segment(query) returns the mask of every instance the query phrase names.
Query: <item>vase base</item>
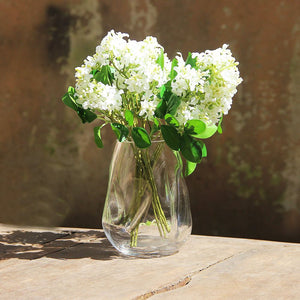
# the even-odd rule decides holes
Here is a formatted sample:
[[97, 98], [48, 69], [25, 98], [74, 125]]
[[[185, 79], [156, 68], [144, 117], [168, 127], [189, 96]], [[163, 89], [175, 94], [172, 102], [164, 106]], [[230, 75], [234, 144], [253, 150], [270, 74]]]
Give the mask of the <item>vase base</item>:
[[137, 257], [142, 258], [153, 258], [158, 257], [169, 256], [175, 254], [180, 250], [178, 249], [167, 249], [154, 251], [144, 250], [138, 249], [138, 247], [126, 248], [124, 246], [123, 250], [121, 247], [120, 249], [116, 248], [119, 251], [123, 254], [129, 256]]
[[[185, 240], [178, 240], [178, 235], [175, 240], [175, 238], [171, 236], [164, 238], [156, 234], [158, 231], [155, 225], [152, 230], [148, 227], [146, 232], [140, 231], [138, 237], [136, 246], [131, 246], [130, 232], [125, 231], [123, 227], [108, 225], [103, 222], [103, 228], [106, 235], [108, 239], [115, 248], [120, 252], [125, 255], [138, 257], [143, 258], [151, 258], [155, 257], [168, 256], [177, 253], [179, 249], [183, 244]], [[153, 232], [153, 234], [149, 233]]]

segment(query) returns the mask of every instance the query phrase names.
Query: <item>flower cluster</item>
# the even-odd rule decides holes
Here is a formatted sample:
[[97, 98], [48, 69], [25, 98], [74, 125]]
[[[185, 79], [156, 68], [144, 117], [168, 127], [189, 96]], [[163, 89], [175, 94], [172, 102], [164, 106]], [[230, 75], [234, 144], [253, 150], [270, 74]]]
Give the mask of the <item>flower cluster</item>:
[[[179, 52], [171, 62], [164, 50], [155, 37], [148, 36], [142, 41], [130, 40], [128, 34], [115, 33], [112, 29], [104, 38], [96, 49], [96, 53], [92, 56], [88, 56], [81, 67], [76, 68], [76, 82], [75, 89], [71, 87], [63, 99], [65, 104], [77, 111], [83, 122], [90, 122], [97, 118], [104, 122], [103, 126], [110, 123], [119, 141], [133, 140], [138, 148], [147, 148], [151, 143], [151, 139], [155, 134], [162, 137], [173, 150], [180, 151], [188, 161], [198, 163], [207, 151], [202, 141], [195, 140], [209, 137], [217, 131], [223, 116], [227, 114], [231, 106], [233, 97], [237, 91], [237, 87], [242, 81], [239, 75], [238, 65], [227, 45], [212, 51], [208, 50], [202, 53], [189, 53], [186, 61]], [[95, 130], [95, 139], [98, 146], [102, 147], [99, 125]]]
[[[117, 113], [121, 110], [136, 108], [139, 116], [152, 120], [154, 115], [154, 111], [159, 101], [157, 98], [158, 89], [168, 81], [168, 76], [170, 68], [170, 62], [166, 54], [164, 54], [164, 69], [156, 62], [163, 49], [158, 43], [156, 38], [149, 36], [144, 41], [124, 40], [129, 35], [120, 33], [115, 33], [112, 29], [97, 48], [94, 56], [89, 56], [81, 67], [76, 68], [76, 96], [78, 96], [77, 102], [81, 104], [84, 108], [97, 109], [110, 113], [114, 112]], [[106, 85], [93, 79], [92, 70], [101, 70], [101, 66], [111, 66], [113, 74], [112, 85]], [[132, 104], [138, 99], [138, 106]], [[123, 100], [120, 96], [123, 95]]]
[[[151, 121], [155, 116], [155, 110], [160, 100], [157, 96], [160, 88], [170, 80], [171, 62], [165, 53], [161, 56], [162, 46], [158, 44], [157, 39], [151, 36], [142, 41], [126, 40], [128, 34], [116, 33], [112, 29], [96, 48], [96, 52], [92, 57], [88, 56], [81, 67], [76, 68], [76, 89], [77, 102], [87, 109], [98, 110], [103, 113], [118, 113], [129, 108], [135, 109], [137, 115]], [[175, 58], [176, 65], [173, 69], [177, 74], [171, 82], [172, 93], [180, 97], [181, 101], [175, 116], [183, 126], [188, 120], [196, 119], [201, 120], [207, 124], [216, 124], [223, 114], [227, 115], [232, 103], [232, 98], [236, 92], [236, 87], [242, 80], [239, 76], [237, 64], [226, 44], [223, 47], [215, 50], [202, 53], [192, 53], [191, 58], [192, 63], [186, 63], [180, 52]], [[100, 71], [102, 66], [111, 66], [113, 78], [110, 86], [94, 79], [92, 72], [96, 70]], [[163, 64], [157, 63], [160, 56]], [[132, 104], [138, 100], [138, 105]]]
[[175, 94], [181, 97], [182, 101], [177, 113], [178, 120], [184, 123], [192, 119], [197, 119], [201, 120], [207, 124], [216, 124], [223, 114], [226, 115], [231, 107], [232, 102], [232, 98], [237, 91], [236, 87], [240, 84], [242, 80], [239, 76], [237, 65], [238, 64], [232, 56], [231, 51], [227, 49], [228, 45], [223, 45], [223, 47], [212, 51], [208, 50], [203, 53], [192, 53], [192, 57], [194, 65], [186, 64], [183, 59], [181, 54], [177, 55], [178, 66], [174, 68], [177, 72], [177, 76], [172, 83], [172, 89]]

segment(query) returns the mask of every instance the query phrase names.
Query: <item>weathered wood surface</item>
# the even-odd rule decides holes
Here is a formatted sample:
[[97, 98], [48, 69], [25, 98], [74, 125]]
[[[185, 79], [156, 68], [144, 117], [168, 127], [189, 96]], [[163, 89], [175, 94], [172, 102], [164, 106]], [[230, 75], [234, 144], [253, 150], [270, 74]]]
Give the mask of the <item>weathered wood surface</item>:
[[179, 253], [168, 257], [145, 259], [139, 259], [127, 257], [118, 254], [105, 238], [104, 233], [100, 230], [92, 230], [61, 228], [53, 229], [39, 228], [41, 229], [11, 227], [0, 224], [0, 299], [146, 299], [150, 297], [154, 299], [300, 299], [300, 245], [296, 244], [240, 239], [200, 236], [192, 236]]

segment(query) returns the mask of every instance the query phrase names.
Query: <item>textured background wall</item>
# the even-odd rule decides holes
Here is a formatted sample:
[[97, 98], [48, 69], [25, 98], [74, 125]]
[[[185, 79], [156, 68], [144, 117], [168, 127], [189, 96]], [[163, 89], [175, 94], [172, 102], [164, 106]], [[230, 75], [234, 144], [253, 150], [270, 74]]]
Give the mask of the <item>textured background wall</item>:
[[0, 103], [1, 107], [0, 166], [1, 177], [0, 222], [20, 224], [100, 227], [101, 214], [107, 186], [109, 165], [114, 139], [110, 130], [104, 130], [105, 149], [99, 151], [93, 143], [93, 125], [82, 125], [76, 115], [59, 101], [69, 84], [74, 84], [74, 67], [79, 65], [86, 56], [94, 53], [95, 48], [107, 31], [113, 28], [117, 31], [128, 32], [133, 39], [142, 39], [147, 35], [155, 35], [171, 57], [179, 50], [185, 55], [190, 51], [202, 51], [219, 47], [224, 43], [228, 43], [234, 55], [240, 63], [241, 74], [244, 79], [229, 115], [224, 119], [224, 134], [213, 137], [208, 143], [209, 156], [187, 180], [193, 208], [194, 233], [284, 240], [289, 241], [300, 241], [300, 107], [299, 97], [300, 2], [284, 0], [248, 1], [218, 0], [202, 1], [92, 0], [10, 0], [0, 0]]

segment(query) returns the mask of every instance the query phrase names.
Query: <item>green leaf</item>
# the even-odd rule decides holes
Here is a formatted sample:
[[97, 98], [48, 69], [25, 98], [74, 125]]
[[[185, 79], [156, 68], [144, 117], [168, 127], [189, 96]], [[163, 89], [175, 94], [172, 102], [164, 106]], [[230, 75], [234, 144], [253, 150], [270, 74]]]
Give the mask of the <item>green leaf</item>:
[[185, 65], [191, 65], [191, 67], [196, 69], [196, 61], [197, 61], [196, 57], [194, 58], [192, 58], [192, 56], [191, 52], [189, 52], [187, 57]]
[[96, 145], [100, 148], [103, 148], [103, 142], [102, 142], [100, 130], [101, 130], [101, 126], [98, 126], [94, 128], [94, 137]]
[[71, 94], [69, 95], [73, 97], [74, 100], [75, 88], [71, 86], [68, 87], [68, 93]]
[[184, 129], [186, 133], [190, 134], [191, 135], [195, 135], [200, 134], [205, 131], [206, 127], [206, 125], [203, 121], [194, 119], [193, 120], [189, 120], [186, 124]]
[[182, 137], [181, 148], [181, 152], [184, 157], [189, 161], [196, 163], [200, 163], [200, 162], [202, 158], [202, 147], [201, 143], [193, 138], [189, 135], [185, 133]]
[[166, 114], [164, 118], [165, 118], [165, 120], [168, 124], [173, 126], [175, 127], [179, 127], [179, 123], [175, 117], [170, 114]]
[[63, 103], [74, 110], [77, 111], [77, 105], [76, 103], [74, 93], [75, 95], [75, 91], [74, 87], [70, 86], [69, 85], [67, 93], [62, 97], [62, 99]]
[[223, 114], [219, 121], [217, 128], [218, 133], [221, 134], [222, 134], [223, 131], [221, 126], [222, 124], [223, 118]]
[[153, 120], [153, 122], [155, 125], [155, 126], [159, 127], [160, 123], [159, 122], [155, 117]]
[[180, 105], [181, 101], [179, 97], [177, 95], [173, 94], [172, 94], [168, 100], [167, 103], [167, 108], [166, 113], [168, 113], [172, 115], [175, 115], [176, 112], [179, 105]]
[[186, 175], [186, 177], [190, 175], [195, 171], [197, 164], [197, 163], [192, 162], [188, 160], [186, 160], [185, 177]]
[[166, 113], [167, 109], [167, 105], [165, 100], [163, 99], [162, 99], [157, 106], [155, 112], [155, 116], [161, 119], [163, 119]]
[[100, 70], [93, 70], [91, 73], [93, 74], [93, 78], [98, 82], [100, 82], [104, 84], [111, 85], [112, 85], [112, 81], [114, 77], [112, 73], [111, 68], [109, 65], [104, 65], [106, 66], [102, 66]]
[[177, 75], [177, 73], [174, 69], [175, 66], [178, 66], [178, 61], [174, 58], [172, 61], [170, 74], [169, 75], [171, 82]]
[[147, 132], [144, 128], [138, 127], [134, 127], [132, 130], [132, 137], [135, 143], [138, 148], [146, 148], [150, 146], [151, 144], [151, 140]]
[[160, 94], [159, 95], [161, 99], [162, 99], [166, 90], [166, 86], [164, 85], [163, 84], [160, 88]]
[[167, 145], [173, 150], [178, 151], [180, 150], [181, 140], [181, 136], [176, 129], [172, 126], [166, 125], [162, 125], [161, 128], [162, 135]]
[[161, 52], [156, 61], [160, 66], [162, 70], [164, 67], [164, 52], [162, 48], [161, 51]]
[[153, 120], [153, 125], [151, 129], [151, 133], [150, 134], [151, 136], [158, 131], [160, 127], [158, 126], [160, 126], [159, 122], [155, 117]]
[[97, 115], [88, 109], [84, 109], [76, 103], [74, 93], [75, 95], [75, 90], [74, 88], [70, 86], [68, 89], [68, 91], [62, 98], [63, 103], [77, 112], [78, 115], [81, 119], [83, 123], [90, 122], [91, 122], [97, 118]]
[[90, 123], [96, 119], [97, 117], [97, 115], [88, 109], [84, 109], [78, 106], [77, 109], [78, 116], [81, 118], [83, 124], [84, 123], [88, 122]]
[[201, 141], [201, 140], [197, 142], [200, 144], [202, 151], [202, 157], [207, 157], [207, 150], [206, 146], [203, 141]]
[[96, 74], [97, 73], [100, 71], [95, 69], [93, 70], [89, 73], [93, 75], [93, 79]]
[[62, 98], [63, 103], [74, 110], [77, 111], [77, 106], [74, 100], [68, 91]]
[[205, 132], [204, 130], [202, 133], [195, 135], [194, 136], [194, 137], [204, 139], [208, 138], [212, 136], [216, 133], [218, 127], [215, 125], [208, 125], [210, 126], [206, 126]]
[[121, 124], [117, 123], [111, 123], [111, 127], [115, 134], [116, 134], [117, 138], [120, 142], [123, 142], [127, 137], [129, 133], [129, 132], [128, 128]]
[[125, 118], [129, 126], [133, 126], [134, 120], [134, 116], [132, 111], [128, 110], [126, 110], [125, 113]]

